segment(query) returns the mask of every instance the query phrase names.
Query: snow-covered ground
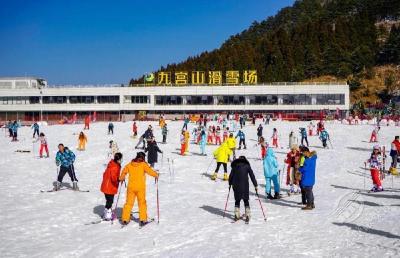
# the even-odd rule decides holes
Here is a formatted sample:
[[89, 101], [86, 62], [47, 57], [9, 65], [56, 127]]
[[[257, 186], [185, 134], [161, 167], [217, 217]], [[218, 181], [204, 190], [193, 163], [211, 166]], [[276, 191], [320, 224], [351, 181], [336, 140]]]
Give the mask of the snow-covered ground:
[[[364, 176], [367, 190], [371, 187], [369, 172], [364, 170], [364, 162], [368, 157], [373, 144], [367, 142], [373, 128], [370, 124], [356, 126], [326, 123], [326, 127], [332, 136], [333, 149], [322, 149], [317, 137], [309, 138], [311, 149], [317, 151], [317, 179], [314, 192], [316, 209], [312, 211], [302, 211], [297, 203], [301, 200], [299, 195], [271, 201], [263, 199], [262, 203], [267, 216], [265, 223], [256, 195], [251, 195], [252, 220], [246, 226], [243, 221], [232, 224], [234, 201], [231, 193], [226, 218], [222, 216], [229, 185], [221, 180], [213, 183], [205, 173], [210, 174], [215, 167], [215, 162], [208, 169], [215, 146], [207, 146], [208, 157], [199, 156], [199, 146], [190, 144], [190, 155], [183, 157], [179, 156], [179, 131], [183, 122], [168, 122], [169, 129], [168, 144], [159, 146], [164, 152], [163, 160], [157, 166], [161, 173], [159, 186], [160, 198], [160, 224], [153, 223], [141, 229], [133, 222], [123, 229], [119, 223], [84, 224], [99, 220], [105, 200], [99, 189], [107, 158], [108, 144], [110, 139], [116, 140], [124, 156], [124, 165], [135, 156], [134, 146], [138, 140], [130, 138], [132, 122], [115, 123], [115, 136], [107, 136], [107, 123], [93, 123], [88, 133], [87, 151], [76, 152], [77, 136], [83, 125], [67, 125], [45, 126], [41, 129], [46, 133], [50, 146], [51, 159], [39, 159], [31, 153], [19, 153], [15, 150], [34, 150], [37, 157], [38, 145], [32, 146], [31, 129], [26, 127], [19, 131], [20, 142], [12, 143], [8, 137], [0, 136], [0, 163], [0, 257], [7, 257], [330, 257], [400, 257], [400, 178], [386, 177], [383, 185], [386, 191], [379, 193], [364, 192]], [[89, 189], [89, 193], [74, 192], [67, 190], [54, 193], [40, 193], [41, 189], [51, 189], [56, 175], [55, 155], [58, 143], [64, 143], [78, 155], [75, 166], [81, 189]], [[248, 150], [238, 151], [249, 158], [264, 197], [264, 180], [261, 161], [257, 159], [260, 151], [255, 147], [256, 127], [248, 125], [244, 130], [247, 137]], [[298, 131], [298, 126], [306, 127], [306, 122], [275, 122], [264, 128], [264, 136], [271, 137], [273, 126], [278, 129], [284, 149], [275, 150], [282, 168], [290, 130]], [[147, 192], [148, 213], [150, 217], [156, 217], [156, 188], [153, 180], [149, 177]], [[399, 126], [381, 127], [380, 144], [385, 144], [388, 150], [393, 137], [400, 134]], [[139, 122], [139, 136], [149, 124], [153, 125], [157, 139], [161, 140], [161, 132], [156, 122]], [[125, 200], [124, 192], [119, 201], [118, 215]], [[135, 204], [133, 216], [138, 216]], [[176, 173], [169, 173], [170, 166]], [[70, 183], [67, 174], [64, 181]]]

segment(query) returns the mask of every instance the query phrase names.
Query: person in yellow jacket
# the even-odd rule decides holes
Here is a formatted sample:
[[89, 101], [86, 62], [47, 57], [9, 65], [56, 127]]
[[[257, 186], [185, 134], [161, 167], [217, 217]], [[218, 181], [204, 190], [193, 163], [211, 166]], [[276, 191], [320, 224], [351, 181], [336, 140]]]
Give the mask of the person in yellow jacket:
[[188, 152], [189, 143], [190, 139], [190, 134], [188, 130], [185, 130], [184, 138], [185, 140], [185, 153]]
[[139, 219], [140, 227], [148, 223], [147, 218], [146, 190], [146, 174], [147, 174], [158, 179], [159, 174], [150, 167], [145, 161], [145, 152], [138, 152], [136, 158], [131, 161], [130, 163], [125, 166], [119, 178], [120, 181], [124, 181], [127, 174], [129, 177], [126, 196], [126, 202], [123, 208], [122, 217], [121, 219], [123, 224], [127, 225], [130, 221], [130, 215], [136, 198], [137, 199], [139, 208]]
[[229, 148], [228, 141], [225, 141], [221, 146], [214, 151], [214, 158], [215, 158], [217, 162], [217, 166], [214, 173], [211, 177], [212, 180], [216, 180], [217, 179], [217, 175], [220, 167], [222, 164], [224, 168], [224, 181], [227, 181], [229, 178], [227, 172], [227, 164], [229, 160], [229, 158], [233, 153], [231, 148]]
[[232, 154], [233, 156], [233, 160], [236, 159], [235, 151], [237, 142], [236, 143], [236, 139], [233, 135], [233, 133], [230, 133], [228, 138], [226, 140], [227, 143], [229, 148], [232, 150], [233, 154]]
[[80, 132], [78, 139], [78, 150], [83, 151], [85, 150], [86, 142], [87, 144], [87, 139], [86, 135], [82, 132]]

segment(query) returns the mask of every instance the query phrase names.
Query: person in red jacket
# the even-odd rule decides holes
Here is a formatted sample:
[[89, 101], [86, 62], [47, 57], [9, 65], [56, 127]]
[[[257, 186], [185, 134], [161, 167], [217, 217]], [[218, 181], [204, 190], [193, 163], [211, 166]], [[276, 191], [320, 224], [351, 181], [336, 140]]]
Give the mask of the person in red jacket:
[[85, 123], [84, 130], [87, 130], [85, 129], [89, 130], [90, 120], [90, 116], [86, 116], [84, 122]]
[[[298, 148], [297, 145], [293, 145], [290, 151], [291, 152], [288, 152], [286, 157], [285, 162], [287, 165], [287, 176], [286, 185], [290, 185], [290, 187], [289, 194], [294, 193], [300, 193], [301, 191], [299, 187], [299, 183], [298, 176], [295, 176], [298, 172], [300, 156], [300, 153]], [[297, 186], [297, 190], [296, 191], [295, 186]]]
[[101, 192], [103, 192], [105, 196], [106, 202], [103, 217], [104, 220], [111, 220], [114, 215], [111, 208], [114, 200], [114, 195], [117, 194], [119, 185], [119, 179], [121, 167], [122, 158], [122, 154], [118, 152], [114, 155], [114, 159], [109, 162], [107, 167], [103, 175], [103, 180], [101, 186]]

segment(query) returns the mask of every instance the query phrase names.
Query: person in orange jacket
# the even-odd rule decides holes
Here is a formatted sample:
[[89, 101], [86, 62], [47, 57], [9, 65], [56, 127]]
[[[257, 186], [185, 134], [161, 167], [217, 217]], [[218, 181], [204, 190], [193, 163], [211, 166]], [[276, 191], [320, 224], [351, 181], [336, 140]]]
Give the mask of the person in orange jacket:
[[119, 178], [121, 182], [125, 180], [126, 175], [129, 175], [126, 197], [126, 202], [123, 208], [122, 216], [121, 220], [124, 225], [128, 224], [130, 220], [130, 216], [136, 197], [138, 201], [139, 211], [139, 219], [140, 227], [148, 223], [147, 213], [146, 194], [146, 174], [147, 174], [158, 179], [159, 174], [148, 165], [145, 161], [145, 152], [138, 152], [136, 158], [131, 161], [130, 163], [125, 166]]
[[180, 137], [181, 148], [180, 151], [180, 155], [184, 156], [185, 154], [186, 145], [185, 141], [186, 143], [185, 136], [185, 130], [182, 130]]
[[86, 135], [82, 132], [80, 132], [78, 139], [78, 150], [83, 151], [85, 150], [86, 142], [87, 144], [87, 139]]
[[86, 116], [85, 119], [84, 124], [85, 122], [84, 130], [87, 130], [85, 129], [89, 130], [90, 120], [90, 116]]
[[188, 130], [186, 130], [184, 135], [185, 143], [185, 153], [188, 152], [190, 138], [190, 134]]
[[104, 173], [103, 174], [103, 178], [100, 190], [104, 193], [106, 201], [104, 212], [102, 218], [107, 221], [112, 219], [114, 214], [111, 209], [114, 199], [114, 195], [117, 194], [119, 183], [120, 169], [121, 171], [122, 154], [118, 152], [114, 156], [113, 160], [110, 161]]

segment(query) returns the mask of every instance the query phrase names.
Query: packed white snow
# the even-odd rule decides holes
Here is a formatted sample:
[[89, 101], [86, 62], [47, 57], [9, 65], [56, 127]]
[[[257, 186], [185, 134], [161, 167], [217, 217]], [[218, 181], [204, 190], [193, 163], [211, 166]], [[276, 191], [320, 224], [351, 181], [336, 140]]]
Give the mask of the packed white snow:
[[[222, 168], [216, 182], [210, 180], [209, 176], [215, 168], [212, 153], [217, 146], [207, 146], [208, 157], [200, 156], [200, 147], [191, 143], [188, 156], [179, 156], [179, 135], [183, 122], [167, 122], [169, 130], [168, 144], [158, 144], [164, 153], [156, 167], [161, 173], [159, 185], [160, 205], [160, 224], [154, 222], [141, 229], [134, 221], [122, 229], [120, 222], [95, 224], [89, 222], [99, 221], [105, 203], [104, 196], [99, 190], [107, 159], [108, 143], [111, 139], [116, 140], [124, 156], [123, 164], [129, 162], [136, 154], [134, 147], [139, 139], [132, 139], [132, 122], [115, 123], [114, 136], [107, 135], [107, 123], [93, 123], [87, 132], [88, 142], [86, 151], [80, 152], [76, 150], [78, 133], [83, 129], [83, 125], [57, 125], [40, 127], [49, 139], [50, 159], [38, 159], [38, 143], [32, 144], [32, 130], [26, 126], [19, 130], [19, 142], [12, 143], [6, 135], [0, 137], [0, 183], [0, 257], [375, 257], [400, 257], [400, 181], [398, 177], [387, 176], [383, 182], [384, 192], [368, 193], [372, 185], [368, 169], [364, 171], [364, 161], [368, 159], [373, 145], [368, 142], [373, 125], [348, 125], [326, 122], [326, 127], [332, 138], [333, 148], [323, 150], [317, 136], [309, 138], [311, 149], [317, 151], [317, 176], [314, 191], [316, 208], [311, 211], [300, 210], [300, 195], [286, 197], [287, 186], [283, 185], [283, 199], [270, 201], [265, 199], [262, 164], [259, 158], [259, 147], [255, 147], [256, 140], [256, 126], [247, 125], [244, 129], [248, 149], [239, 151], [237, 155], [245, 155], [249, 160], [259, 183], [262, 203], [267, 219], [265, 223], [257, 197], [251, 187], [250, 203], [252, 216], [249, 226], [242, 221], [232, 223], [234, 200], [232, 192], [228, 202], [227, 216], [223, 217], [224, 207], [228, 192], [228, 183], [221, 180]], [[75, 166], [80, 188], [90, 190], [87, 194], [68, 190], [43, 194], [39, 191], [52, 189], [57, 173], [54, 159], [58, 143], [63, 143], [71, 148], [77, 156]], [[275, 150], [282, 170], [287, 150], [288, 136], [291, 130], [297, 133], [299, 127], [306, 127], [309, 122], [273, 122], [264, 127], [264, 134], [269, 142], [274, 126], [279, 130], [281, 148]], [[147, 181], [147, 200], [149, 217], [157, 218], [155, 181], [149, 177]], [[400, 134], [399, 126], [382, 126], [379, 136], [379, 144], [386, 146], [387, 154], [394, 136]], [[149, 124], [153, 125], [157, 139], [161, 141], [161, 130], [156, 122], [138, 122], [139, 137]], [[125, 200], [125, 187], [119, 200], [117, 213], [119, 217]], [[19, 153], [15, 150], [31, 150], [35, 153]], [[138, 217], [136, 203], [132, 215]], [[63, 181], [69, 185], [70, 180], [67, 174]], [[190, 132], [195, 125], [189, 124]], [[386, 167], [390, 165], [388, 156]]]

